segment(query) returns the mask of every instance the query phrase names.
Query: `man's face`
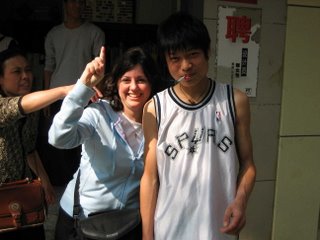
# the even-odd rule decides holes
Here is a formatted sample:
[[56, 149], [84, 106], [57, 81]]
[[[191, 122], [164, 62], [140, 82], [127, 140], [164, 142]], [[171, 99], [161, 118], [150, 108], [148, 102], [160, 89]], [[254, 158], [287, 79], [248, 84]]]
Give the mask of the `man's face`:
[[83, 0], [67, 0], [65, 3], [65, 8], [67, 16], [70, 17], [77, 19], [79, 19], [81, 16], [81, 14], [85, 4], [85, 1]]
[[177, 80], [182, 77], [184, 77], [183, 81], [187, 84], [193, 85], [200, 82], [207, 77], [208, 69], [208, 60], [204, 53], [201, 49], [192, 49], [187, 51], [181, 50], [168, 52], [165, 56], [169, 72], [174, 79]]

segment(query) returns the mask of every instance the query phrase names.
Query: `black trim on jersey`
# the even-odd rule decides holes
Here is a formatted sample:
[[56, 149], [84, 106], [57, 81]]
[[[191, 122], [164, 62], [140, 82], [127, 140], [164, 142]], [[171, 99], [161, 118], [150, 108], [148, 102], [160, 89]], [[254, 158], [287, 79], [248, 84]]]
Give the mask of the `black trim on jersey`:
[[158, 94], [155, 94], [153, 97], [155, 109], [156, 114], [156, 118], [158, 127], [159, 130], [161, 119], [161, 107], [159, 98]]
[[227, 89], [228, 103], [231, 115], [232, 121], [235, 127], [235, 108], [234, 95], [233, 88], [232, 86], [228, 84], [227, 87]]
[[202, 101], [197, 104], [189, 104], [182, 101], [177, 95], [173, 88], [173, 87], [168, 88], [168, 91], [169, 95], [176, 104], [182, 108], [188, 110], [195, 110], [200, 108], [207, 104], [210, 100], [211, 99], [215, 89], [216, 84], [215, 81], [214, 81], [210, 79], [210, 83], [209, 90], [206, 94]]

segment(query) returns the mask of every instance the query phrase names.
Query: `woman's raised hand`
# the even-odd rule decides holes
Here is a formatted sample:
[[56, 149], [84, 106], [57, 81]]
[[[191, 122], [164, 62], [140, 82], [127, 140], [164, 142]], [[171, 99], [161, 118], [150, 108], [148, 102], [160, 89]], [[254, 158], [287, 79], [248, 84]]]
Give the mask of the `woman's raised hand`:
[[105, 70], [105, 61], [106, 56], [105, 51], [106, 51], [104, 46], [102, 46], [100, 51], [100, 55], [86, 65], [86, 67], [80, 78], [80, 79], [85, 85], [89, 87], [93, 87], [97, 85], [101, 80], [104, 76]]

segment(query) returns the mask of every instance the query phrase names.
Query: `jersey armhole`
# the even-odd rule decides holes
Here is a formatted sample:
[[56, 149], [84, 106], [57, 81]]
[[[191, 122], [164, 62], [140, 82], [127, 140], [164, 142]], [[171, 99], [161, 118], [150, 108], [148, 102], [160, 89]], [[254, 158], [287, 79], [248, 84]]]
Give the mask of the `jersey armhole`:
[[229, 84], [227, 86], [227, 90], [228, 102], [229, 108], [231, 115], [232, 121], [235, 128], [235, 119], [236, 113], [234, 97], [234, 93], [233, 86]]
[[159, 130], [160, 125], [161, 121], [161, 111], [160, 102], [158, 94], [157, 94], [153, 96], [154, 107], [155, 107], [156, 118], [158, 130]]

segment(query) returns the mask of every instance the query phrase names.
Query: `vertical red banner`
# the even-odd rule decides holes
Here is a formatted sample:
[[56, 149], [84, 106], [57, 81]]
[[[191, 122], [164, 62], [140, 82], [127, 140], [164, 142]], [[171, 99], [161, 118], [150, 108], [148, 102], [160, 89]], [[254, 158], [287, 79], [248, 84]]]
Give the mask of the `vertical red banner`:
[[235, 2], [242, 3], [257, 4], [257, 0], [223, 0], [221, 1]]

